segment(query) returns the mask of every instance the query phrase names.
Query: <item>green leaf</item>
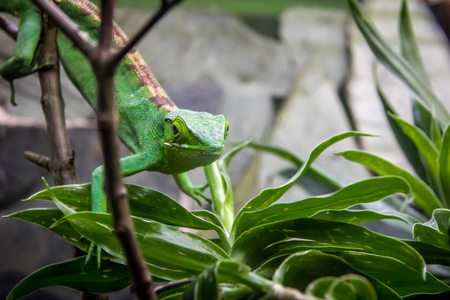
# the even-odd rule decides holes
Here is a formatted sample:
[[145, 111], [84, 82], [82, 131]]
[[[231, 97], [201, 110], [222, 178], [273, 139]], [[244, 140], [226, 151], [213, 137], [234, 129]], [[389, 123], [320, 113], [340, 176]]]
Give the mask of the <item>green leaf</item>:
[[422, 274], [425, 272], [425, 263], [422, 257], [412, 248], [400, 240], [379, 234], [357, 225], [325, 221], [313, 219], [299, 219], [295, 220], [273, 223], [257, 226], [245, 232], [237, 239], [232, 248], [231, 253], [231, 257], [236, 260], [244, 263], [254, 268], [260, 265], [269, 259], [281, 255], [280, 251], [284, 245], [291, 248], [287, 250], [294, 251], [298, 251], [295, 247], [305, 247], [322, 249], [338, 251], [349, 250], [364, 253], [385, 256], [401, 261], [411, 269]]
[[361, 151], [352, 150], [339, 153], [337, 153], [345, 158], [345, 159], [362, 164], [381, 175], [393, 175], [401, 177], [408, 182], [411, 187], [411, 190], [414, 196], [414, 200], [427, 214], [431, 215], [434, 209], [442, 207], [441, 203], [429, 186], [415, 176], [389, 162], [377, 156]]
[[127, 266], [109, 261], [104, 259], [99, 270], [95, 261], [91, 260], [85, 264], [85, 257], [80, 257], [71, 260], [46, 266], [28, 276], [15, 286], [8, 295], [7, 300], [13, 300], [21, 298], [40, 289], [52, 286], [62, 286], [92, 293], [109, 293], [121, 290], [130, 285], [130, 278]]
[[[308, 169], [304, 175], [303, 180], [296, 183], [307, 189], [312, 195], [312, 191], [310, 189], [312, 184], [316, 185], [315, 186], [315, 190], [319, 190], [323, 192], [319, 193], [321, 194], [333, 192], [341, 188], [342, 186], [327, 174], [313, 165], [311, 165]], [[304, 164], [304, 160], [287, 150], [279, 147], [271, 146], [253, 142], [248, 146], [256, 150], [272, 154], [292, 163], [299, 168]], [[280, 174], [288, 179], [292, 177], [296, 173], [297, 169], [294, 171], [293, 169], [289, 169], [281, 172]], [[304, 182], [308, 180], [308, 184]]]
[[334, 254], [342, 258], [354, 268], [364, 274], [376, 279], [384, 284], [388, 286], [401, 296], [405, 296], [417, 294], [426, 294], [443, 292], [449, 290], [449, 288], [446, 284], [432, 276], [431, 274], [416, 270], [412, 270], [408, 265], [392, 257], [349, 251], [345, 251]]
[[445, 266], [450, 267], [450, 251], [425, 243], [417, 241], [411, 240], [405, 240], [403, 241], [412, 247], [421, 254], [420, 255], [425, 259], [427, 264], [436, 265], [441, 265]]
[[[319, 251], [311, 250], [294, 254], [290, 256], [280, 265], [275, 274], [273, 280], [277, 283], [296, 288], [302, 291], [307, 289], [309, 284], [314, 284], [308, 290], [310, 292], [314, 290], [321, 295], [317, 288], [314, 288], [315, 280], [325, 277], [338, 277], [351, 274], [362, 275], [362, 273], [355, 269], [343, 259], [339, 257], [330, 254], [326, 254]], [[366, 277], [373, 286], [380, 299], [402, 299], [394, 291], [382, 283], [371, 277]], [[327, 285], [326, 283], [320, 287], [324, 289]], [[330, 287], [334, 284], [331, 281]]]
[[[229, 249], [230, 247], [223, 225], [219, 222], [215, 223], [200, 218], [187, 210], [175, 201], [162, 193], [145, 187], [134, 185], [126, 185], [131, 213], [134, 216], [158, 221], [165, 224], [195, 229], [208, 230], [213, 230], [217, 232], [225, 249]], [[78, 211], [91, 211], [91, 184], [78, 184], [76, 185], [68, 185], [52, 187], [50, 191], [44, 190], [33, 195], [26, 200], [45, 200], [52, 201], [51, 194], [52, 192], [58, 200]]]
[[382, 38], [368, 17], [363, 11], [357, 0], [348, 0], [349, 7], [352, 17], [378, 61], [380, 62], [394, 74], [400, 78], [415, 94], [437, 113], [437, 116], [441, 124], [447, 124], [450, 120], [450, 115], [443, 104], [432, 91], [423, 81], [414, 68], [402, 57], [394, 52]]
[[366, 134], [355, 132], [348, 132], [341, 134], [337, 135], [323, 142], [314, 149], [311, 153], [309, 157], [306, 162], [292, 178], [287, 182], [283, 185], [278, 187], [265, 189], [258, 195], [245, 204], [236, 217], [230, 239], [234, 241], [236, 232], [235, 233], [236, 227], [235, 226], [240, 223], [239, 219], [240, 219], [243, 213], [260, 209], [267, 207], [282, 197], [304, 174], [309, 167], [318, 156], [329, 147], [337, 142], [349, 137], [358, 136], [369, 136]]
[[213, 267], [209, 268], [201, 273], [190, 285], [183, 295], [183, 299], [188, 300], [217, 300], [220, 298], [219, 294], [219, 290], [216, 271], [217, 266], [215, 264]]
[[[137, 238], [141, 248], [144, 258], [151, 273], [160, 278], [170, 280], [176, 280], [197, 275], [207, 268], [215, 263], [219, 259], [228, 258], [227, 253], [214, 243], [195, 234], [183, 232], [176, 228], [154, 221], [133, 217], [134, 224]], [[114, 232], [111, 215], [107, 214], [90, 212], [80, 212], [65, 217], [74, 227], [78, 232], [113, 256], [120, 262], [126, 262]]]
[[441, 150], [439, 154], [438, 160], [439, 168], [439, 174], [443, 191], [444, 198], [444, 202], [447, 208], [450, 208], [450, 124], [446, 129], [444, 133]]
[[450, 250], [449, 226], [450, 220], [450, 210], [446, 209], [437, 209], [433, 212], [433, 216], [428, 222], [424, 223], [416, 223], [413, 228], [413, 232], [415, 237], [419, 238], [420, 241], [443, 249]]
[[312, 216], [321, 211], [331, 209], [342, 209], [350, 207], [357, 204], [366, 203], [370, 203], [381, 200], [393, 194], [398, 193], [409, 194], [410, 188], [406, 182], [402, 179], [397, 177], [374, 177], [353, 184], [343, 188], [332, 194], [327, 196], [314, 197], [290, 203], [285, 203], [275, 204], [269, 207], [258, 210], [241, 213], [241, 219], [235, 221], [235, 233], [237, 238], [243, 232], [248, 229], [263, 224], [298, 219]]
[[35, 208], [17, 212], [4, 217], [21, 219], [28, 222], [33, 223], [48, 229], [63, 238], [67, 241], [73, 245], [86, 252], [87, 252], [91, 243], [87, 240], [82, 238], [81, 234], [76, 231], [70, 223], [66, 222], [62, 223], [58, 226], [50, 228], [53, 224], [64, 216], [60, 210], [56, 208]]

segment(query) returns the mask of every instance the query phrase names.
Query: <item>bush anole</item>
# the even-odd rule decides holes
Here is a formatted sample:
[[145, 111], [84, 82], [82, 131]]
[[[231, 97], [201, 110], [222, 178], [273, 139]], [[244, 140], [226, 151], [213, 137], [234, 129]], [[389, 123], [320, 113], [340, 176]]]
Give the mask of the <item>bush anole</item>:
[[[185, 193], [199, 202], [200, 197], [206, 198], [203, 193], [203, 187], [192, 185], [187, 176], [186, 171], [213, 163], [222, 153], [229, 126], [225, 116], [180, 109], [173, 103], [159, 84], [138, 52], [134, 48], [122, 61], [117, 69], [115, 80], [116, 107], [119, 117], [118, 130], [120, 139], [134, 154], [120, 159], [123, 176], [128, 176], [143, 171], [154, 171], [174, 175], [176, 182]], [[0, 75], [11, 84], [14, 79], [26, 76], [35, 71], [35, 55], [39, 48], [42, 25], [42, 17], [40, 11], [28, 0], [0, 1], [0, 10], [18, 16], [20, 20], [15, 54], [0, 69]], [[89, 63], [64, 34], [58, 33], [57, 42], [61, 61], [70, 79], [90, 105], [96, 111], [96, 98], [97, 90], [96, 81]], [[60, 0], [55, 2], [76, 24], [94, 40], [97, 40], [100, 19], [98, 8], [87, 0]], [[98, 212], [106, 212], [107, 206], [103, 188], [104, 169], [100, 166], [92, 173], [92, 210]], [[116, 49], [122, 47], [128, 39], [116, 24], [114, 30], [114, 41]]]

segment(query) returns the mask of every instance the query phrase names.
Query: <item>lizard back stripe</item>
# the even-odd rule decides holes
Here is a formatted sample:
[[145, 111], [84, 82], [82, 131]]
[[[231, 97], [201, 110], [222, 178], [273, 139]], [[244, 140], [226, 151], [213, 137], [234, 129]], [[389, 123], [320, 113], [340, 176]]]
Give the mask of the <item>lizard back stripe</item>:
[[[149, 90], [153, 97], [148, 100], [158, 105], [158, 108], [164, 108], [170, 111], [178, 109], [174, 102], [170, 99], [152, 74], [151, 70], [134, 47], [126, 56], [131, 62], [126, 66], [131, 69], [132, 69], [138, 78], [141, 87], [146, 86]], [[99, 8], [89, 1], [81, 0], [64, 0], [78, 7], [84, 15], [89, 15], [100, 23], [101, 21]], [[113, 30], [113, 37], [117, 48], [122, 48], [127, 43], [128, 39], [126, 35], [119, 26], [114, 23]]]

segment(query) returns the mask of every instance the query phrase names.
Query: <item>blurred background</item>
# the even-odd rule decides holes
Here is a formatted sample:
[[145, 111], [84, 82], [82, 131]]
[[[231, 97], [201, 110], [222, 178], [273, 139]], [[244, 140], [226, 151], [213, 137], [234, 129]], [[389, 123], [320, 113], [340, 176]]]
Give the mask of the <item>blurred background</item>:
[[[346, 140], [339, 143], [319, 158], [316, 166], [344, 185], [370, 176], [364, 169], [332, 154], [342, 150], [363, 148], [405, 168], [409, 168], [400, 152], [389, 128], [375, 89], [371, 71], [374, 58], [347, 12], [346, 1], [338, 0], [185, 0], [156, 26], [137, 47], [168, 94], [179, 107], [225, 115], [230, 124], [228, 143], [251, 139], [267, 144], [285, 148], [305, 159], [314, 146], [336, 134], [355, 129], [379, 136], [357, 140]], [[6, 215], [24, 208], [50, 204], [19, 201], [44, 188], [41, 176], [51, 181], [49, 173], [25, 160], [22, 153], [26, 150], [49, 155], [48, 139], [39, 100], [40, 88], [36, 75], [15, 81], [17, 108], [9, 104], [10, 92], [8, 83], [0, 79], [0, 215]], [[0, 256], [4, 262], [0, 266], [0, 300], [21, 279], [44, 265], [71, 258], [70, 245], [44, 229], [15, 219], [0, 219]], [[101, 162], [93, 112], [63, 73], [63, 94], [72, 146], [76, 154], [75, 162], [80, 182], [88, 182], [92, 172]], [[409, 1], [414, 28], [424, 62], [436, 93], [450, 109], [450, 76], [448, 44], [430, 12], [422, 1]], [[233, 160], [230, 168], [237, 208], [266, 187], [280, 184], [286, 180], [280, 173], [293, 165], [274, 157], [246, 150]], [[384, 37], [395, 47], [398, 40], [397, 24], [400, 1], [371, 0], [365, 2], [366, 10]], [[129, 36], [150, 16], [158, 2], [141, 0], [119, 0], [116, 21]], [[380, 66], [378, 72], [381, 84], [400, 115], [411, 120], [408, 89]], [[171, 176], [145, 172], [131, 177], [126, 181], [155, 188], [177, 200], [181, 195]], [[78, 293], [68, 294], [67, 289], [49, 289], [31, 296], [27, 299], [78, 299]], [[15, 42], [0, 31], [0, 63], [11, 57]], [[299, 200], [308, 194], [299, 186], [289, 192], [282, 201]], [[201, 184], [204, 180], [201, 169], [192, 172], [194, 182]], [[110, 299], [126, 299], [128, 291], [123, 291]], [[122, 146], [123, 156], [129, 152]]]

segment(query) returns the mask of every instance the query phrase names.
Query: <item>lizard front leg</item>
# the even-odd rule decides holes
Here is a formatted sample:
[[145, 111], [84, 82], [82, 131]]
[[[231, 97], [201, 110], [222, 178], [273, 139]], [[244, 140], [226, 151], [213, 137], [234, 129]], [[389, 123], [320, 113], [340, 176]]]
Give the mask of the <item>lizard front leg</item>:
[[[91, 203], [93, 212], [107, 212], [107, 201], [105, 193], [103, 189], [104, 181], [104, 166], [100, 166], [94, 170], [92, 175], [91, 192]], [[143, 152], [126, 157], [120, 159], [120, 164], [123, 178], [129, 176], [145, 170], [152, 164], [153, 160], [151, 154]], [[89, 260], [94, 250], [95, 244], [92, 243], [89, 249], [86, 261]], [[99, 246], [97, 249], [97, 265], [100, 266], [101, 256], [101, 249]]]

